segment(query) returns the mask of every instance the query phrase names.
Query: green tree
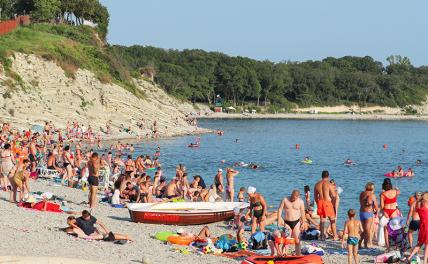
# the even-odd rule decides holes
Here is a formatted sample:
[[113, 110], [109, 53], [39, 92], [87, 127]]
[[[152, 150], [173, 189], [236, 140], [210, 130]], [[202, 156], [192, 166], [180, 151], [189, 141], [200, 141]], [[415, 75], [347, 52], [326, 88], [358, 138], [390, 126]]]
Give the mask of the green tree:
[[50, 22], [54, 20], [58, 15], [60, 11], [60, 4], [61, 4], [59, 0], [34, 0], [34, 9], [31, 13], [32, 20], [38, 22]]

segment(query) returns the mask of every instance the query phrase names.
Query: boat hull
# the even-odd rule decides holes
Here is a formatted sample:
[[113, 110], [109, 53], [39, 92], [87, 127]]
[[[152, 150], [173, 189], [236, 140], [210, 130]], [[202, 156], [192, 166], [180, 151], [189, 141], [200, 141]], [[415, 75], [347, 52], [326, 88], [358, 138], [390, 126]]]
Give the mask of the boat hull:
[[207, 213], [193, 213], [195, 214], [189, 213], [184, 214], [178, 213], [154, 212], [129, 211], [132, 222], [143, 223], [155, 224], [174, 225], [199, 225], [206, 224], [228, 220], [234, 218], [234, 212], [230, 211]]
[[[234, 215], [233, 207], [229, 208], [215, 209], [214, 208], [202, 209], [196, 207], [194, 210], [185, 210], [190, 205], [189, 204], [180, 209], [175, 210], [174, 208], [163, 208], [155, 209], [156, 206], [141, 208], [130, 206], [129, 211], [132, 222], [153, 224], [174, 225], [200, 225], [223, 221], [232, 219]], [[240, 208], [246, 208], [248, 204], [243, 203], [238, 206]], [[178, 204], [187, 204], [185, 203], [175, 203]], [[201, 205], [201, 203], [193, 203], [197, 204]], [[166, 205], [159, 205], [165, 207]], [[173, 204], [172, 206], [178, 206]]]

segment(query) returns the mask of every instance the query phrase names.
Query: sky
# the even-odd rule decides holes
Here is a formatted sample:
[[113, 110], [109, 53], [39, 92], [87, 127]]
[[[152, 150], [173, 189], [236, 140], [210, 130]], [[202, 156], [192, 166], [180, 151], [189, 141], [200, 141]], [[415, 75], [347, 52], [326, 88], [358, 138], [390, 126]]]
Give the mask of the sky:
[[108, 38], [109, 43], [123, 45], [146, 45], [169, 49], [202, 49], [208, 51], [217, 51], [234, 56], [243, 56], [261, 60], [267, 59], [275, 62], [317, 60], [330, 56], [337, 57], [348, 56], [370, 56], [384, 63], [389, 55], [400, 55], [409, 57], [415, 66], [428, 65], [428, 1], [424, 0], [401, 1], [397, 0], [360, 0], [356, 1], [338, 0], [263, 0], [116, 0], [100, 0], [110, 11], [110, 22]]

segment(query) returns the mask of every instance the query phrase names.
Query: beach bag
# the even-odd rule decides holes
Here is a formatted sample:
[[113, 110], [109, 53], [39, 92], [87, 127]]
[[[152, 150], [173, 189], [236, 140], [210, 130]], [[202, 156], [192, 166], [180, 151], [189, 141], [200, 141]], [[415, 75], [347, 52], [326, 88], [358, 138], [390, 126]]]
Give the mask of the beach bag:
[[254, 250], [267, 249], [268, 247], [268, 238], [264, 233], [259, 231], [253, 234], [250, 239], [251, 249]]
[[305, 240], [318, 240], [320, 233], [320, 231], [314, 228], [309, 228], [309, 229], [303, 232], [301, 236], [302, 239]]

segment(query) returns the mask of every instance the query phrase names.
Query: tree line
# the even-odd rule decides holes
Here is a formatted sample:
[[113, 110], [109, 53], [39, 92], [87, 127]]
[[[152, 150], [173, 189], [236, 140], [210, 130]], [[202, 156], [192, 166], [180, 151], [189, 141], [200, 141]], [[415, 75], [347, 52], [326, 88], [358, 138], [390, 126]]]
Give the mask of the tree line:
[[105, 38], [108, 30], [109, 18], [109, 14], [107, 8], [101, 4], [98, 0], [0, 0], [1, 16], [2, 19], [12, 18], [16, 15], [30, 14], [33, 22], [68, 23], [66, 24], [81, 25], [86, 21], [90, 21], [96, 24], [101, 37]]
[[150, 69], [156, 73], [155, 80], [168, 92], [183, 99], [195, 102], [202, 102], [213, 103], [215, 95], [219, 94], [224, 98], [235, 105], [241, 105], [250, 102], [260, 105], [273, 105], [283, 108], [289, 108], [292, 102], [302, 107], [318, 105], [356, 104], [361, 105], [405, 106], [411, 104], [419, 104], [425, 101], [428, 93], [428, 66], [416, 67], [412, 65], [407, 57], [391, 56], [386, 60], [390, 63], [385, 66], [381, 63], [368, 56], [364, 57], [358, 57], [348, 56], [340, 58], [327, 57], [321, 61], [289, 62], [274, 63], [269, 61], [259, 61], [242, 57], [233, 57], [217, 52], [207, 52], [200, 50], [167, 50], [153, 47], [133, 46], [129, 47], [119, 46], [112, 46], [112, 51], [125, 62], [130, 70], [136, 72], [141, 68]]

